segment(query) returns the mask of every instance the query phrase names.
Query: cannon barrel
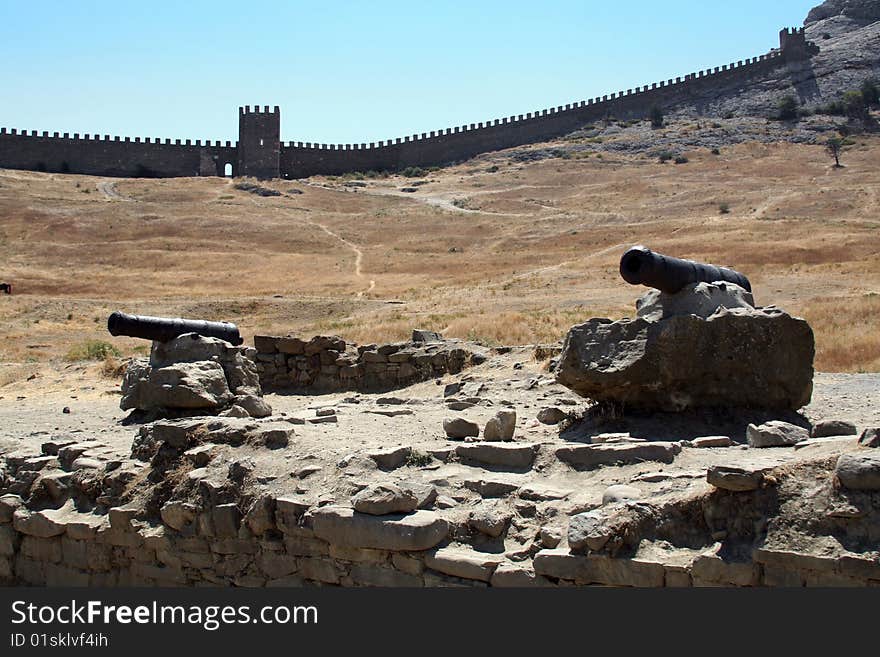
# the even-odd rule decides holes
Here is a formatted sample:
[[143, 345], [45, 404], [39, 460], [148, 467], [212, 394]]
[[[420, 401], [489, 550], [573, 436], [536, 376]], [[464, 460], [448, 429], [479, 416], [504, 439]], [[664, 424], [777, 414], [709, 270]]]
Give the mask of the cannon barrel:
[[668, 256], [653, 252], [644, 246], [635, 246], [624, 252], [620, 262], [620, 273], [624, 280], [633, 285], [645, 285], [670, 294], [676, 293], [690, 283], [723, 281], [735, 284], [751, 292], [751, 284], [746, 276], [732, 269]]
[[236, 325], [228, 322], [218, 322], [199, 320], [132, 315], [117, 311], [109, 316], [107, 326], [111, 335], [116, 336], [121, 335], [163, 342], [167, 342], [185, 333], [196, 333], [203, 336], [222, 339], [236, 346], [242, 344], [243, 340]]

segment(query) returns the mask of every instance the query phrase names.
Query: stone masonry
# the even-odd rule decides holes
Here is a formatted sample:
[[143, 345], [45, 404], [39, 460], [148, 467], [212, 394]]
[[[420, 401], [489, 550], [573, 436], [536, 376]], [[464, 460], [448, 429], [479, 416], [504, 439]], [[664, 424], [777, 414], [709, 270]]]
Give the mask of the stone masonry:
[[382, 391], [396, 389], [451, 373], [456, 374], [466, 367], [484, 362], [486, 350], [474, 344], [453, 340], [441, 340], [434, 342], [413, 341], [379, 345], [349, 345], [341, 338], [334, 336], [316, 336], [307, 341], [295, 337], [255, 336], [257, 368], [263, 388], [267, 390], [297, 390], [315, 392], [354, 391]]

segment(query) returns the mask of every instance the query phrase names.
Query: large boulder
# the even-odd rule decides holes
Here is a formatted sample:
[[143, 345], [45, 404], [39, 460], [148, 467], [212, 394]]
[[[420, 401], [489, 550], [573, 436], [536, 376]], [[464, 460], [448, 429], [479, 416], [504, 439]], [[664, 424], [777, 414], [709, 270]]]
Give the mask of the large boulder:
[[153, 342], [150, 357], [150, 366], [160, 368], [173, 364], [206, 361], [214, 361], [223, 368], [230, 390], [235, 394], [261, 394], [260, 381], [255, 362], [256, 350], [245, 346], [234, 346], [221, 339], [201, 336], [195, 333], [181, 335], [167, 342]]
[[140, 364], [126, 372], [123, 382], [123, 395], [119, 406], [124, 410], [132, 409], [149, 410], [160, 408], [177, 409], [214, 409], [230, 402], [232, 398], [222, 367], [211, 360], [191, 363], [180, 363], [158, 368], [144, 367]]
[[639, 303], [640, 318], [615, 321], [595, 318], [568, 331], [557, 371], [557, 381], [581, 395], [596, 401], [621, 403], [631, 409], [650, 411], [677, 411], [700, 407], [732, 407], [796, 410], [809, 403], [812, 392], [814, 341], [812, 330], [805, 320], [793, 317], [774, 307], [756, 308], [748, 306], [752, 295], [730, 283], [699, 283], [673, 295], [651, 292]]
[[191, 333], [179, 336], [167, 342], [153, 342], [149, 359], [134, 360], [128, 367], [123, 378], [120, 406], [123, 410], [135, 409], [161, 416], [225, 413], [253, 417], [267, 417], [273, 410], [263, 399], [258, 373], [253, 358], [257, 351], [248, 347], [236, 347], [222, 340]]

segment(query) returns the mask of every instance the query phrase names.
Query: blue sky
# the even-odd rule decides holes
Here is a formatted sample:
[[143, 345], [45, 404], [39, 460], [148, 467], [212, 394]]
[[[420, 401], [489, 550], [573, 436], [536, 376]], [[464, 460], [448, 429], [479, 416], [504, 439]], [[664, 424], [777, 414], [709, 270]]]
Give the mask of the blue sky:
[[282, 139], [334, 143], [373, 141], [517, 114], [601, 95], [758, 55], [778, 45], [778, 29], [800, 24], [818, 0], [658, 1], [599, 2], [566, 0], [538, 2], [500, 1], [294, 1], [242, 0], [129, 2], [98, 0], [0, 0], [0, 127], [150, 137], [236, 140], [239, 105], [279, 105], [282, 109]]

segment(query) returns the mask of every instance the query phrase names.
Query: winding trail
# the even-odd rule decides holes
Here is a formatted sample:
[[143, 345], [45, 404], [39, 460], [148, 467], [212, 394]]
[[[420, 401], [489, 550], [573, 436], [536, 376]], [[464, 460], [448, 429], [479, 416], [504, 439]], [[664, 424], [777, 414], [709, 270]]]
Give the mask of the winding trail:
[[[321, 230], [330, 236], [339, 241], [354, 252], [355, 256], [355, 276], [359, 278], [366, 278], [362, 271], [363, 251], [357, 245], [334, 232], [325, 225], [314, 221], [299, 219], [304, 223], [311, 225]], [[375, 288], [375, 280], [371, 279], [367, 290], [358, 292], [356, 296], [361, 297], [370, 292]]]
[[120, 201], [131, 202], [135, 200], [135, 199], [119, 193], [116, 187], [116, 182], [108, 180], [109, 181], [103, 181], [97, 184], [97, 188], [105, 197], [108, 201]]
[[[353, 252], [355, 256], [354, 274], [357, 278], [362, 279], [366, 278], [362, 270], [363, 257], [363, 251], [358, 245], [344, 238], [325, 225], [318, 222], [293, 215], [290, 210], [280, 207], [276, 208], [286, 212], [292, 217], [300, 222], [321, 230], [329, 236], [340, 242]], [[357, 297], [362, 297], [366, 294], [373, 291], [376, 285], [375, 279], [370, 279], [367, 289], [357, 292]], [[249, 199], [257, 206], [265, 209], [266, 207], [255, 198]]]

